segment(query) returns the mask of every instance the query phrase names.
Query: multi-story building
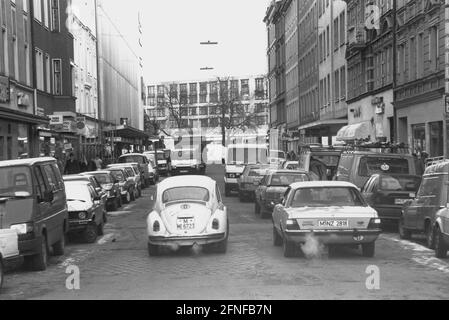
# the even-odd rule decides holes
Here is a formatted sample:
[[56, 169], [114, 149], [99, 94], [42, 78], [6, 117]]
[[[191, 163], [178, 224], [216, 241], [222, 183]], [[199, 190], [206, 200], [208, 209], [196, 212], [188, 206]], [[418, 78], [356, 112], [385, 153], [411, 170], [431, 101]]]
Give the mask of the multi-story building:
[[394, 91], [397, 122], [398, 141], [408, 143], [414, 152], [418, 153], [425, 151], [431, 156], [448, 156], [446, 127], [444, 102], [445, 84], [445, 67], [447, 62], [445, 58], [445, 46], [447, 45], [445, 27], [445, 5], [443, 1], [397, 1], [397, 66], [396, 71], [397, 83]]
[[348, 123], [347, 119], [348, 113], [346, 102], [346, 2], [337, 0], [318, 0], [318, 23], [319, 43], [318, 47], [319, 67], [319, 97], [318, 101], [320, 110], [320, 119], [314, 123], [310, 124], [311, 128], [320, 130], [320, 134], [326, 144], [333, 144], [333, 139], [339, 130]]
[[285, 94], [286, 89], [285, 70], [285, 58], [285, 29], [284, 6], [285, 0], [279, 1], [273, 0], [267, 10], [264, 21], [267, 27], [268, 41], [267, 55], [268, 59], [268, 73], [270, 116], [270, 148], [276, 150], [285, 148], [283, 137], [286, 130], [286, 117]]
[[33, 49], [31, 39], [31, 24], [33, 20], [28, 0], [19, 1], [1, 0], [0, 5], [0, 160], [15, 159], [19, 157], [38, 156], [37, 125], [48, 123], [47, 118], [37, 115], [33, 89], [33, 78], [32, 57]]
[[140, 14], [135, 6], [124, 6], [121, 1], [97, 0], [97, 33], [98, 49], [99, 107], [101, 120], [107, 123], [103, 128], [107, 142], [107, 156], [115, 157], [125, 152], [141, 151], [145, 145], [145, 141], [148, 137], [143, 131], [144, 126], [142, 109], [143, 105], [141, 88], [142, 84], [142, 78], [141, 37]]
[[[372, 141], [395, 141], [394, 100], [393, 94], [394, 80], [394, 73], [395, 11], [393, 0], [376, 2], [363, 0], [359, 1], [347, 1], [347, 34], [348, 40], [346, 57], [348, 70], [347, 83], [347, 97], [349, 126], [343, 128], [338, 135], [340, 140], [370, 139]], [[372, 13], [373, 4], [378, 12], [378, 20], [373, 14], [371, 19], [367, 19]]]
[[[228, 111], [225, 116], [232, 117], [236, 125], [251, 113], [252, 126], [259, 128], [265, 138], [268, 127], [268, 108], [267, 85], [266, 77], [261, 75], [240, 78], [228, 77], [180, 82], [167, 82], [149, 85], [146, 90], [147, 102], [144, 108], [149, 120], [157, 123], [159, 128], [167, 133], [174, 132], [180, 129], [197, 128], [211, 141], [221, 141], [221, 127], [222, 109], [219, 105], [226, 101], [228, 108], [231, 104], [236, 108], [231, 116]], [[222, 95], [226, 94], [227, 98]]]
[[30, 4], [30, 8], [32, 35], [32, 45], [34, 72], [34, 84], [36, 89], [37, 105], [39, 112], [51, 117], [50, 127], [40, 128], [41, 154], [55, 156], [61, 159], [67, 152], [74, 152], [81, 158], [78, 131], [76, 127], [76, 104], [73, 89], [73, 83], [72, 79], [74, 55], [73, 44], [73, 37], [67, 26], [68, 10], [68, 0], [32, 0]]
[[314, 122], [319, 121], [320, 117], [319, 96], [319, 63], [318, 56], [319, 52], [318, 43], [318, 1], [313, 0], [298, 1], [298, 31], [299, 38], [298, 42], [299, 48], [299, 120], [298, 127], [301, 137], [300, 142], [305, 143], [312, 143], [319, 142], [321, 138], [320, 132], [313, 129], [315, 126]]

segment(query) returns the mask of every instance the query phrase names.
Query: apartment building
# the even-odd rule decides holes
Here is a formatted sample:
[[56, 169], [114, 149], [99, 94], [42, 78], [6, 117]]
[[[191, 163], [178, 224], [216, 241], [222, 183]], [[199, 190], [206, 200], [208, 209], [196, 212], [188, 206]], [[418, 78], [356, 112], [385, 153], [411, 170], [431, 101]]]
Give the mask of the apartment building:
[[33, 79], [34, 71], [32, 67], [32, 55], [33, 49], [31, 41], [31, 24], [33, 20], [29, 0], [0, 0], [0, 7], [0, 160], [7, 160], [38, 155], [37, 125], [48, 123], [47, 118], [37, 114], [33, 90]]
[[398, 141], [408, 143], [414, 152], [419, 153], [425, 150], [431, 157], [442, 156], [448, 156], [446, 116], [444, 97], [445, 89], [445, 68], [447, 61], [445, 57], [446, 48], [445, 15], [444, 1], [397, 1], [397, 66], [396, 70], [397, 84], [394, 92], [398, 126]]
[[267, 78], [261, 75], [240, 78], [234, 77], [226, 77], [180, 82], [175, 81], [149, 85], [146, 92], [147, 102], [144, 108], [150, 122], [156, 121], [161, 129], [168, 133], [179, 129], [196, 128], [212, 136], [215, 135], [221, 142], [221, 127], [222, 109], [219, 105], [224, 101], [230, 101], [238, 109], [231, 114], [227, 113], [226, 117], [232, 117], [236, 125], [242, 122], [242, 118], [250, 114], [254, 116], [255, 125], [266, 132], [268, 125], [269, 107], [267, 93]]
[[263, 21], [267, 25], [268, 43], [267, 51], [268, 65], [269, 103], [270, 113], [270, 148], [274, 150], [282, 149], [286, 148], [286, 141], [282, 140], [286, 130], [286, 120], [287, 116], [285, 100], [286, 88], [286, 66], [285, 43], [285, 26], [284, 5], [287, 1], [277, 1], [273, 0], [267, 10]]

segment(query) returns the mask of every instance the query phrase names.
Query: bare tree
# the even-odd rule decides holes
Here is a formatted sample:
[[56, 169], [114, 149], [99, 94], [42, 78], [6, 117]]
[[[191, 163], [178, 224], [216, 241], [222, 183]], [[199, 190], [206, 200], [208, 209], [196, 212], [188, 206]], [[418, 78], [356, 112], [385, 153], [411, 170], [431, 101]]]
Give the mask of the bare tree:
[[178, 129], [182, 129], [188, 127], [184, 120], [186, 120], [188, 116], [189, 110], [188, 96], [187, 91], [187, 87], [185, 93], [182, 91], [178, 91], [178, 84], [174, 83], [165, 86], [164, 91], [164, 98], [163, 107], [168, 110], [170, 119], [174, 120]]

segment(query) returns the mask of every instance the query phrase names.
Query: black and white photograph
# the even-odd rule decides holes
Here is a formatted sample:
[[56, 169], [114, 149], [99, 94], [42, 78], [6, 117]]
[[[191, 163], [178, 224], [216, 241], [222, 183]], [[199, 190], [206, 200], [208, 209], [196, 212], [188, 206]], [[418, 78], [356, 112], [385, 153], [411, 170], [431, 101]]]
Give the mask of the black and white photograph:
[[169, 318], [264, 318], [281, 314], [278, 302], [290, 302], [291, 310], [301, 310], [300, 302], [323, 301], [448, 300], [449, 288], [449, 0], [0, 0], [0, 302], [15, 301], [165, 301], [170, 305], [153, 304], [147, 311], [159, 310]]

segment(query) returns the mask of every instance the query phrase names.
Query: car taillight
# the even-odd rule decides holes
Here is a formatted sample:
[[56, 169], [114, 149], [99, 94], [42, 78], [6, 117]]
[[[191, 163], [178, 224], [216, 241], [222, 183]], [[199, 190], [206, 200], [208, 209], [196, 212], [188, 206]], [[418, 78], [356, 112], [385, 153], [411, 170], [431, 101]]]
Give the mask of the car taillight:
[[218, 219], [214, 219], [212, 223], [212, 227], [214, 230], [218, 230], [219, 228], [219, 223]]
[[286, 221], [286, 226], [287, 230], [293, 231], [297, 231], [300, 230], [300, 227], [297, 221], [298, 220], [290, 219]]
[[159, 232], [160, 230], [160, 225], [159, 221], [155, 221], [153, 225], [153, 231], [155, 232]]
[[368, 224], [368, 229], [380, 229], [381, 225], [381, 219], [379, 218], [372, 218], [370, 221], [369, 226]]

